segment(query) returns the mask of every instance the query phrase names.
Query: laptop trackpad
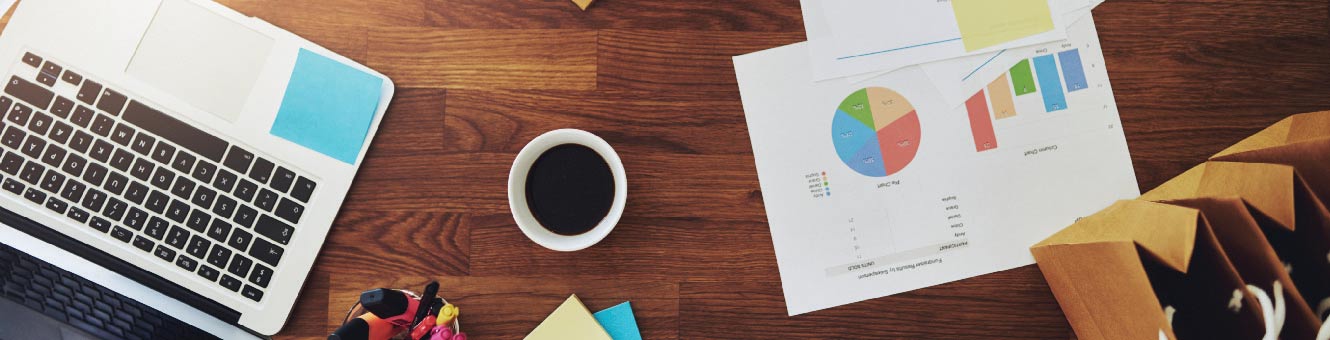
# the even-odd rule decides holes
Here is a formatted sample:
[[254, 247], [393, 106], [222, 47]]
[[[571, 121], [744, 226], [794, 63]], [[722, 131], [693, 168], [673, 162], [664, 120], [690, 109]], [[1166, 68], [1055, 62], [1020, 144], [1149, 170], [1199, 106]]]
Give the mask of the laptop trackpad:
[[228, 121], [234, 121], [241, 112], [274, 44], [272, 38], [216, 14], [196, 4], [186, 1], [164, 0], [161, 4], [133, 57], [126, 71], [129, 75]]

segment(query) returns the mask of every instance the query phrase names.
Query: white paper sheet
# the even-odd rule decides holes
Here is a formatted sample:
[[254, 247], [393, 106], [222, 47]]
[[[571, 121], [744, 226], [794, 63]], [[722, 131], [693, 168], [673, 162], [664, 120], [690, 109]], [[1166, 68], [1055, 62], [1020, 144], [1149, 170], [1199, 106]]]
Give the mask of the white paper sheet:
[[[894, 70], [902, 67], [967, 55], [997, 51], [1005, 48], [1053, 41], [1065, 38], [1065, 34], [1060, 28], [982, 49], [967, 51], [963, 44], [951, 3], [928, 0], [801, 0], [810, 51], [814, 60], [813, 71], [815, 81], [873, 72]], [[1049, 6], [1054, 13], [1065, 13], [1067, 1], [1074, 3], [1088, 0], [1049, 0]], [[1051, 19], [1057, 28], [1066, 27], [1061, 15], [1053, 15]]]
[[[947, 105], [922, 70], [912, 66], [857, 85], [841, 78], [815, 83], [806, 42], [736, 57], [734, 61], [789, 315], [794, 315], [1034, 263], [1027, 247], [1061, 228], [1118, 200], [1136, 197], [1139, 192], [1106, 71], [1101, 67], [1102, 59], [1091, 19], [1080, 26], [1069, 31], [1077, 45], [1038, 54], [1042, 65], [1055, 67], [1041, 73], [1049, 81], [1070, 75], [1078, 89], [1068, 92], [1064, 86], [1040, 86], [1039, 91], [1015, 97], [1013, 89], [991, 97], [1011, 96], [1013, 110], [1000, 120], [988, 113], [994, 105], [977, 105], [977, 129], [967, 108]], [[1075, 50], [1084, 70], [1076, 73], [1068, 51]], [[1067, 53], [1065, 65], [1056, 63], [1062, 51]], [[991, 124], [992, 133], [983, 133], [982, 123]], [[862, 100], [849, 99], [864, 89]]]

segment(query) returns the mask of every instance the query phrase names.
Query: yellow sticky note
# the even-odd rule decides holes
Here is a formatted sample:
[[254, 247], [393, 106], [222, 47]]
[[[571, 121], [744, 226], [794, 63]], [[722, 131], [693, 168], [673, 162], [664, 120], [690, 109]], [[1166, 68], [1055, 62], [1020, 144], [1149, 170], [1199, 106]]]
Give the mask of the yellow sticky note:
[[585, 10], [589, 7], [594, 0], [572, 0], [572, 2], [576, 4], [580, 9]]
[[572, 295], [564, 302], [527, 336], [524, 340], [558, 340], [569, 339], [592, 340], [613, 340], [610, 336], [589, 311], [576, 296]]
[[1048, 0], [952, 0], [952, 4], [958, 24], [964, 46], [967, 51], [974, 51], [1055, 29]]

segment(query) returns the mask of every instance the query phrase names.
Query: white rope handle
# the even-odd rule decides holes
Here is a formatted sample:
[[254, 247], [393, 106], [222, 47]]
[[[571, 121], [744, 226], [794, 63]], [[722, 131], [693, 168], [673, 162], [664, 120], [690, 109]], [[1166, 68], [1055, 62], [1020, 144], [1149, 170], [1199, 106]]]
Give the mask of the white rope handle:
[[1285, 310], [1282, 284], [1278, 281], [1273, 282], [1274, 299], [1273, 304], [1270, 297], [1265, 291], [1254, 285], [1247, 285], [1247, 288], [1257, 300], [1261, 308], [1266, 330], [1263, 340], [1279, 340], [1279, 334], [1283, 327], [1285, 316]]
[[[1323, 322], [1316, 338], [1318, 340], [1330, 340], [1330, 320], [1323, 321]], [[1317, 317], [1320, 318], [1325, 316], [1328, 309], [1330, 309], [1330, 298], [1325, 298], [1318, 304], [1317, 311]]]

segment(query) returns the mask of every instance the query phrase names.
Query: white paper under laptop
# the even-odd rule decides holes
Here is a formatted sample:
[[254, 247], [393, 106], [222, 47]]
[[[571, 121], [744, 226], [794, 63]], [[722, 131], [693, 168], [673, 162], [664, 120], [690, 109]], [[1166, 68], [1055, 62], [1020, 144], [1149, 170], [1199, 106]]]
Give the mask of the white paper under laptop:
[[[52, 148], [69, 146], [71, 155], [84, 154], [89, 165], [101, 164], [99, 176], [68, 174], [70, 183], [96, 177], [87, 192], [96, 199], [67, 197], [65, 187], [32, 184], [23, 195], [0, 190], [0, 206], [48, 228], [62, 237], [43, 240], [62, 249], [80, 248], [115, 259], [140, 270], [123, 276], [148, 281], [142, 285], [155, 288], [164, 281], [189, 293], [165, 299], [133, 293], [150, 299], [144, 303], [171, 311], [184, 301], [220, 320], [266, 336], [278, 332], [286, 320], [382, 119], [394, 90], [392, 82], [377, 72], [261, 20], [243, 15], [209, 0], [42, 0], [20, 2], [0, 40], [0, 69], [10, 84], [34, 90], [27, 94], [5, 93], [43, 117], [55, 116], [58, 124], [50, 136], [32, 135]], [[74, 146], [81, 133], [99, 142], [86, 152]], [[71, 262], [69, 269], [96, 277], [105, 274]], [[69, 167], [53, 157], [51, 173]], [[36, 194], [50, 198], [46, 205], [34, 204]], [[64, 255], [47, 259], [63, 267]], [[99, 160], [99, 149], [115, 156]], [[118, 278], [107, 286], [125, 287]], [[105, 196], [91, 194], [105, 186]], [[157, 219], [169, 222], [169, 227], [155, 224]]]

